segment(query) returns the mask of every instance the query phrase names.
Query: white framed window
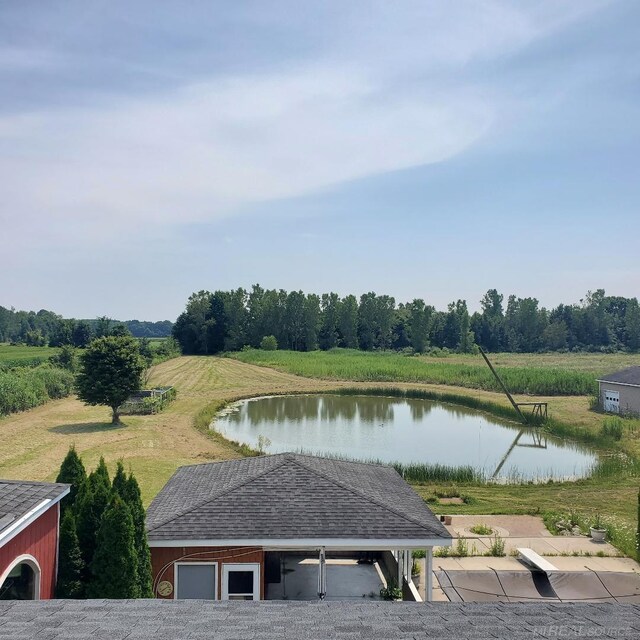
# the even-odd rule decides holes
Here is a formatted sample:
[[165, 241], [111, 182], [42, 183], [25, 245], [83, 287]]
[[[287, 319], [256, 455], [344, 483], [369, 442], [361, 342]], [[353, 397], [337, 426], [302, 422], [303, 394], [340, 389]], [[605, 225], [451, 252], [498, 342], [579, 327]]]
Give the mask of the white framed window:
[[218, 562], [176, 562], [174, 565], [174, 599], [196, 599], [217, 600], [218, 586]]
[[260, 563], [231, 563], [222, 565], [222, 600], [260, 600]]

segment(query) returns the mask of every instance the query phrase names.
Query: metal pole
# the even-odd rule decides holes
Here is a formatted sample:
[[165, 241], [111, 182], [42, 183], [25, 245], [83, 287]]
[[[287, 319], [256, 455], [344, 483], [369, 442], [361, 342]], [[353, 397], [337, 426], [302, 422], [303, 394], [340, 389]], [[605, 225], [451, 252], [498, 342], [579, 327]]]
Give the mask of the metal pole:
[[425, 602], [432, 602], [433, 596], [433, 548], [429, 546], [426, 550], [425, 565]]
[[513, 407], [522, 420], [524, 424], [527, 424], [527, 420], [517, 404], [509, 392], [506, 386], [492, 365], [482, 348], [478, 346], [479, 351], [487, 364], [506, 395], [511, 403]]
[[325, 554], [325, 548], [321, 546], [319, 554], [318, 584], [318, 588], [317, 593], [319, 599], [324, 600], [326, 596], [326, 577]]

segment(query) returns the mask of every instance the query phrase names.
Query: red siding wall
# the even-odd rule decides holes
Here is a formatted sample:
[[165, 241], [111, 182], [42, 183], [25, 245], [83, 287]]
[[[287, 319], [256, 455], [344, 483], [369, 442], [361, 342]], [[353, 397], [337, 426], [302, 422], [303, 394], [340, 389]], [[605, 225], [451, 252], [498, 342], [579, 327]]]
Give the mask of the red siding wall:
[[[185, 547], [165, 548], [151, 547], [152, 570], [154, 582], [154, 595], [159, 598], [163, 597], [156, 593], [157, 585], [160, 581], [169, 581], [175, 588], [174, 573], [174, 561], [182, 562], [195, 561], [218, 561], [218, 600], [222, 596], [222, 565], [230, 563], [260, 563], [260, 599], [264, 599], [264, 552], [261, 548], [249, 547], [236, 548], [202, 547]], [[167, 598], [174, 598], [175, 592]]]
[[40, 599], [50, 599], [54, 597], [56, 576], [56, 565], [58, 545], [58, 517], [59, 503], [56, 503], [25, 529], [7, 543], [0, 548], [0, 577], [4, 572], [20, 555], [28, 554], [34, 557], [40, 566], [41, 571], [40, 584]]

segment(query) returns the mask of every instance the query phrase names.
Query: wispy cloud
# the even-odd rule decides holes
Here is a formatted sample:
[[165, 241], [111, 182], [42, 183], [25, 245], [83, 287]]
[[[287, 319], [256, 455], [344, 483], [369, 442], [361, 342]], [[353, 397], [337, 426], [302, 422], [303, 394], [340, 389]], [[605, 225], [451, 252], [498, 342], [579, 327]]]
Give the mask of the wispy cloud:
[[[199, 78], [162, 92], [113, 98], [85, 108], [63, 105], [0, 118], [0, 167], [5, 183], [0, 220], [19, 230], [40, 228], [45, 238], [71, 224], [76, 234], [89, 238], [105, 235], [105, 227], [117, 234], [138, 224], [215, 220], [253, 202], [297, 196], [337, 183], [414, 166], [442, 161], [464, 151], [488, 131], [500, 106], [500, 96], [489, 86], [479, 87], [463, 75], [455, 83], [446, 73], [484, 57], [494, 57], [515, 50], [597, 3], [546, 3], [528, 12], [497, 2], [468, 3], [455, 7], [419, 2], [401, 7], [381, 2], [337, 10], [332, 43], [310, 60], [287, 60], [268, 71]], [[41, 66], [62, 64], [65, 53], [10, 50], [0, 53], [0, 65]]]

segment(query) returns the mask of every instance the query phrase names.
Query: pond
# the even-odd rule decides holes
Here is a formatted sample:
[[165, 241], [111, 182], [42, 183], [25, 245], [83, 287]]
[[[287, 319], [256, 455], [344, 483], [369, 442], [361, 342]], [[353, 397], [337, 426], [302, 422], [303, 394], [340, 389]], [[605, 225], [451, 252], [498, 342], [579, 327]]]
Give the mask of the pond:
[[594, 451], [575, 443], [543, 435], [537, 429], [523, 429], [520, 425], [465, 407], [419, 399], [325, 394], [263, 397], [234, 403], [215, 418], [212, 427], [229, 439], [259, 448], [259, 440], [268, 439], [267, 454], [289, 451], [389, 462], [436, 464], [455, 466], [470, 466], [496, 479], [540, 480], [577, 478], [588, 475], [597, 458]]

